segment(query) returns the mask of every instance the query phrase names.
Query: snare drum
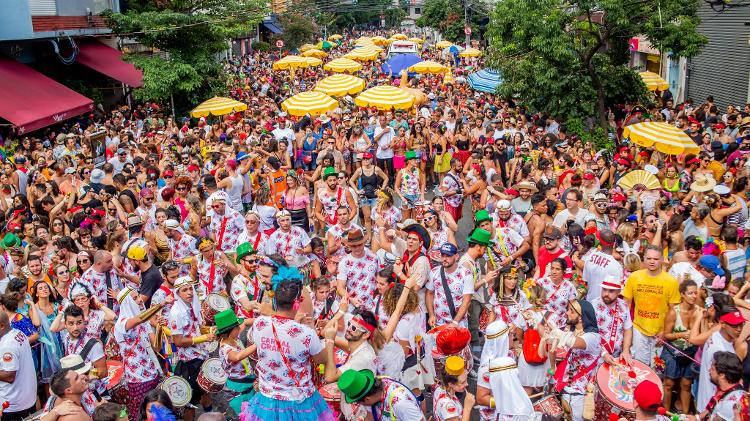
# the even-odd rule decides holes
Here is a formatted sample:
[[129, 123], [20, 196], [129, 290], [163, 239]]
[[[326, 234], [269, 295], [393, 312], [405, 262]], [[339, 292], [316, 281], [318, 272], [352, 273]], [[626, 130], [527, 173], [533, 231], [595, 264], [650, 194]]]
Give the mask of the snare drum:
[[219, 341], [213, 341], [205, 343], [205, 348], [209, 354], [212, 354], [218, 349], [219, 345]]
[[633, 392], [636, 385], [646, 380], [654, 382], [663, 390], [661, 381], [652, 369], [639, 361], [634, 360], [632, 366], [602, 364], [597, 371], [595, 383], [596, 388], [595, 407], [595, 420], [608, 420], [609, 414], [614, 413], [623, 418], [635, 420], [635, 413], [633, 397]]
[[330, 383], [320, 387], [319, 392], [323, 398], [328, 404], [331, 409], [334, 413], [336, 419], [339, 419], [339, 415], [341, 414], [341, 393], [337, 384], [335, 383]]
[[225, 310], [230, 309], [230, 302], [226, 297], [220, 294], [212, 293], [207, 295], [206, 299], [203, 302], [202, 306], [204, 322], [207, 326], [214, 326], [214, 316], [220, 312]]
[[192, 391], [189, 382], [185, 379], [179, 376], [172, 376], [165, 379], [159, 386], [159, 388], [165, 391], [169, 397], [174, 407], [179, 408], [183, 408], [188, 405], [192, 397]]
[[205, 391], [209, 393], [216, 393], [222, 391], [226, 382], [228, 377], [222, 366], [221, 361], [217, 358], [208, 358], [202, 365], [197, 378], [198, 385]]
[[128, 391], [127, 384], [125, 381], [123, 364], [121, 361], [111, 360], [106, 361], [108, 375], [102, 381], [111, 398], [114, 403], [125, 404], [128, 397]]
[[543, 415], [543, 419], [554, 420], [563, 420], [565, 413], [558, 398], [554, 395], [548, 395], [541, 398], [534, 403], [533, 406], [534, 411]]

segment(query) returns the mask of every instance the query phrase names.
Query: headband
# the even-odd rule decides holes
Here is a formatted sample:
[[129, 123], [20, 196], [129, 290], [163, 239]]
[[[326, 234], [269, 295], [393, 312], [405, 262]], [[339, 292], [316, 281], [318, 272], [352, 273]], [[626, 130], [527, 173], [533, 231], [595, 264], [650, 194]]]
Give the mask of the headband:
[[365, 321], [360, 317], [355, 317], [350, 320], [356, 323], [363, 328], [367, 330], [370, 334], [374, 334], [375, 327]]
[[486, 336], [486, 339], [495, 339], [505, 334], [509, 331], [509, 326], [505, 326], [507, 327], [498, 332], [494, 334]]
[[596, 232], [596, 237], [599, 241], [602, 246], [608, 247], [612, 247], [614, 244], [614, 242], [608, 242], [602, 239], [600, 232]]
[[512, 365], [497, 367], [492, 367], [487, 370], [491, 373], [495, 372], [499, 372], [517, 368], [517, 364], [510, 364]]

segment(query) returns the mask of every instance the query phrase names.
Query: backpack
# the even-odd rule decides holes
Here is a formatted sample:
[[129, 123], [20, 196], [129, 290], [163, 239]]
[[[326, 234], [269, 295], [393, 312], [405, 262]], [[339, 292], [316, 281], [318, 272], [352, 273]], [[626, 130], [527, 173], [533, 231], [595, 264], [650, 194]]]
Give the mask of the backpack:
[[523, 339], [523, 345], [522, 349], [523, 355], [527, 363], [531, 365], [540, 365], [545, 362], [546, 358], [539, 355], [539, 349], [541, 341], [541, 334], [535, 329], [529, 328], [524, 332]]

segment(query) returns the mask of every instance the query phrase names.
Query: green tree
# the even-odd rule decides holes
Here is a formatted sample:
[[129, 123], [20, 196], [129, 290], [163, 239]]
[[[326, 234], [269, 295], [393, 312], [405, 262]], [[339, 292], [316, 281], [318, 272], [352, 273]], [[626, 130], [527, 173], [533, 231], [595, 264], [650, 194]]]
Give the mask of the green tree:
[[479, 27], [479, 20], [489, 12], [483, 9], [486, 7], [480, 2], [476, 2], [472, 3], [471, 0], [425, 0], [421, 17], [416, 21], [417, 25], [421, 27], [430, 27], [439, 30], [443, 37], [451, 42], [462, 43], [465, 39], [464, 29], [465, 25], [465, 7], [464, 2], [468, 2], [469, 23], [474, 33], [478, 33]]
[[636, 72], [626, 66], [630, 57], [628, 39], [637, 36], [643, 36], [659, 49], [677, 56], [691, 57], [698, 53], [708, 40], [697, 32], [699, 0], [506, 0], [498, 2], [489, 25], [489, 65], [502, 71], [504, 83], [499, 87], [502, 94], [515, 97], [535, 109], [548, 111], [561, 119], [595, 117], [600, 127], [606, 130], [606, 110], [609, 105], [623, 102], [650, 101], [648, 91]]
[[317, 27], [310, 17], [295, 11], [289, 11], [279, 15], [278, 20], [284, 32], [280, 36], [284, 43], [284, 49], [292, 49], [313, 41], [315, 36], [318, 31]]
[[105, 13], [114, 32], [136, 39], [145, 46], [157, 49], [161, 53], [150, 56], [129, 55], [125, 58], [144, 71], [144, 87], [135, 90], [135, 97], [144, 100], [167, 101], [173, 94], [176, 100], [193, 104], [221, 91], [225, 80], [220, 64], [215, 58], [215, 54], [228, 49], [227, 39], [251, 32], [265, 14], [265, 2], [258, 0], [135, 0], [129, 2], [129, 9], [125, 14]]

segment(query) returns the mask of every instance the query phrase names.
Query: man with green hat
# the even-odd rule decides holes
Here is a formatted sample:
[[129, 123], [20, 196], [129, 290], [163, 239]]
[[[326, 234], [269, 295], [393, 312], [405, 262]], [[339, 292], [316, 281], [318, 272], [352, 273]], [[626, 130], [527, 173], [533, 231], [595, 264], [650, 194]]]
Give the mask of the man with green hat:
[[12, 233], [7, 233], [3, 238], [2, 242], [0, 244], [0, 248], [7, 250], [19, 247], [23, 244], [19, 237]]
[[349, 219], [352, 220], [357, 216], [358, 209], [351, 192], [349, 188], [340, 186], [337, 181], [338, 174], [334, 167], [328, 167], [324, 169], [322, 178], [325, 184], [319, 187], [315, 196], [314, 213], [315, 217], [325, 226], [329, 228], [333, 226], [337, 223], [337, 218], [336, 211], [341, 207], [347, 208], [349, 213]]
[[241, 413], [242, 403], [248, 400], [254, 393], [253, 382], [256, 376], [249, 371], [249, 356], [257, 350], [256, 344], [245, 347], [238, 340], [243, 319], [238, 317], [230, 308], [218, 313], [214, 317], [216, 329], [215, 335], [220, 342], [219, 358], [227, 376], [226, 387], [236, 395], [229, 401], [229, 405], [237, 414]]
[[418, 200], [424, 202], [425, 183], [426, 184], [425, 174], [420, 171], [416, 154], [414, 151], [407, 151], [405, 155], [405, 167], [398, 170], [395, 179], [394, 191], [401, 198], [403, 219], [408, 219], [415, 218], [414, 209]]
[[236, 263], [238, 264], [239, 272], [232, 280], [230, 291], [230, 295], [235, 303], [235, 309], [236, 313], [247, 318], [253, 318], [255, 310], [259, 308], [262, 287], [256, 277], [257, 262], [258, 262], [257, 254], [253, 247], [248, 241], [239, 245], [236, 250]]
[[425, 417], [415, 396], [406, 386], [392, 378], [383, 376], [375, 377], [371, 370], [355, 370], [351, 369], [345, 371], [340, 377], [337, 384], [346, 402], [351, 403], [359, 402], [364, 405], [371, 406], [375, 412], [375, 419], [407, 421], [424, 421]]
[[0, 264], [3, 268], [6, 274], [10, 274], [14, 272], [16, 267], [11, 257], [10, 252], [12, 250], [21, 247], [22, 243], [19, 237], [12, 233], [7, 233], [3, 238], [0, 244], [0, 248], [5, 251], [0, 255]]

